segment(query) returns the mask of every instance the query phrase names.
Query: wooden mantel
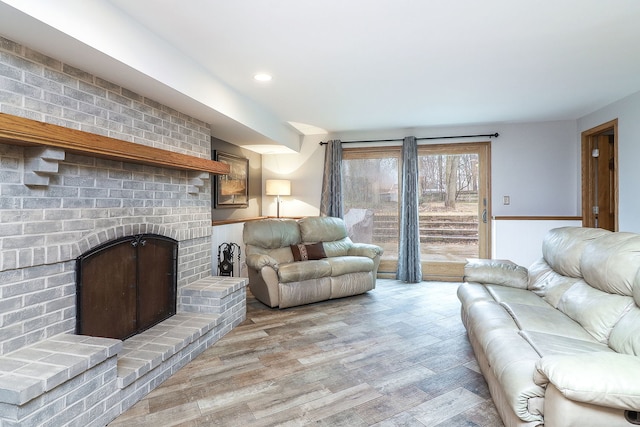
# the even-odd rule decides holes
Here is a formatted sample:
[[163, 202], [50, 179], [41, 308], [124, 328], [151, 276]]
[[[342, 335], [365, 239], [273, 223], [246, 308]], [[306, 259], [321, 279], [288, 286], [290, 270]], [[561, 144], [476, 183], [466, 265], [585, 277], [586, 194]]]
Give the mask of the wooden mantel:
[[52, 147], [79, 154], [121, 161], [168, 168], [193, 171], [208, 172], [214, 174], [227, 174], [231, 171], [228, 164], [148, 146], [99, 135], [11, 115], [0, 113], [0, 143], [28, 146]]

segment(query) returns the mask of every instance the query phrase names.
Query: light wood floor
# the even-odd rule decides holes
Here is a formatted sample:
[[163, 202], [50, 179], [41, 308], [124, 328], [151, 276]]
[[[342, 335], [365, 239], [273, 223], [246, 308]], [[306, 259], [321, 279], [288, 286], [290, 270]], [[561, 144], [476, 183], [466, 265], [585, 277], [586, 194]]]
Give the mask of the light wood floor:
[[502, 425], [483, 378], [480, 374], [460, 319], [460, 306], [455, 294], [458, 284], [443, 282], [423, 282], [419, 284], [406, 284], [392, 280], [378, 280], [376, 289], [364, 295], [281, 310], [267, 308], [248, 294], [247, 320], [109, 425], [115, 426], [298, 426], [310, 424], [324, 426], [477, 426], [498, 427]]

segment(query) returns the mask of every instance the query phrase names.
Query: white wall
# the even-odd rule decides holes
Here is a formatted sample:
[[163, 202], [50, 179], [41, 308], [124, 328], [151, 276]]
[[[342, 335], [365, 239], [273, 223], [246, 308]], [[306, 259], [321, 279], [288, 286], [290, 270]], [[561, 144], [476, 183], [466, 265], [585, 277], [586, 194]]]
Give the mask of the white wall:
[[[319, 142], [328, 140], [327, 135], [313, 135], [303, 137], [300, 153], [291, 154], [269, 154], [263, 155], [262, 164], [263, 190], [265, 186], [265, 179], [291, 179], [291, 196], [281, 196], [280, 215], [292, 217], [305, 216], [319, 216], [319, 209], [322, 181], [325, 146], [320, 146]], [[276, 206], [275, 197], [263, 195], [262, 207], [263, 205], [262, 216], [276, 216]]]
[[[492, 216], [580, 216], [580, 173], [579, 140], [575, 121], [557, 121], [553, 122], [515, 124], [499, 126], [500, 137], [492, 143]], [[510, 196], [510, 205], [503, 205], [503, 196]]]
[[640, 91], [601, 109], [578, 120], [578, 130], [579, 134], [584, 131], [617, 118], [618, 122], [618, 160], [619, 182], [619, 231], [640, 232], [640, 199], [639, 195], [640, 171], [638, 164], [640, 157]]
[[536, 219], [525, 219], [521, 220], [495, 220], [492, 224], [492, 259], [508, 259], [522, 266], [528, 267], [537, 260], [542, 257], [542, 242], [544, 237], [549, 230], [557, 227], [574, 226], [581, 226], [581, 220]]
[[[579, 141], [575, 120], [550, 122], [515, 124], [503, 124], [476, 126], [402, 130], [383, 130], [376, 132], [358, 133], [354, 132], [331, 135], [305, 136], [300, 154], [263, 155], [263, 179], [278, 178], [292, 179], [292, 197], [285, 197], [281, 209], [281, 215], [288, 216], [318, 215], [325, 148], [317, 143], [334, 137], [346, 141], [352, 140], [400, 138], [411, 135], [419, 137], [493, 133], [497, 132], [501, 135], [491, 141], [492, 159], [492, 215], [497, 216], [575, 216], [580, 214]], [[263, 198], [263, 215], [275, 215], [276, 210], [274, 197]], [[472, 139], [428, 141], [434, 143], [470, 142]], [[510, 195], [511, 204], [507, 206], [502, 205], [503, 195]]]

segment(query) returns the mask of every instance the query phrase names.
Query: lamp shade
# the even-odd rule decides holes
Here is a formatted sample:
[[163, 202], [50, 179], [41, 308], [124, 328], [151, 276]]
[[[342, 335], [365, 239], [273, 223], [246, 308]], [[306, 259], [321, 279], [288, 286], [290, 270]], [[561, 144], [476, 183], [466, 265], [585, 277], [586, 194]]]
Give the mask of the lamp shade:
[[291, 183], [289, 180], [267, 179], [266, 182], [266, 195], [279, 196], [287, 196], [291, 195]]

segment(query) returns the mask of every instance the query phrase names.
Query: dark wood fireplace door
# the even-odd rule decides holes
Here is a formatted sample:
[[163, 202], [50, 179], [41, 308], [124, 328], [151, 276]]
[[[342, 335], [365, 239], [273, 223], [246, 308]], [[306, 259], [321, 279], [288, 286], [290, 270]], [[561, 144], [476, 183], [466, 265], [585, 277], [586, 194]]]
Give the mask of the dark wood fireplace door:
[[174, 240], [161, 236], [145, 234], [118, 239], [100, 246], [77, 258], [77, 334], [120, 339], [125, 339], [143, 331], [164, 320], [176, 313], [177, 253], [178, 243]]

